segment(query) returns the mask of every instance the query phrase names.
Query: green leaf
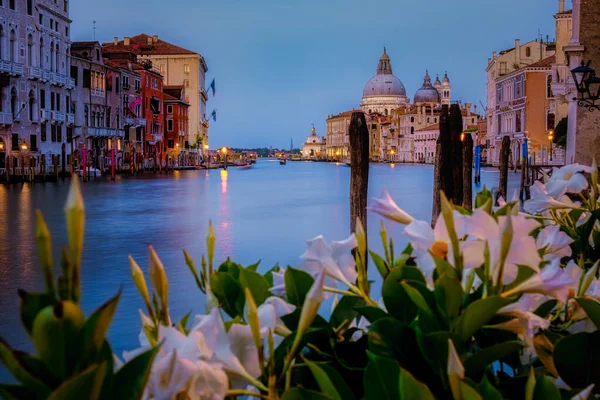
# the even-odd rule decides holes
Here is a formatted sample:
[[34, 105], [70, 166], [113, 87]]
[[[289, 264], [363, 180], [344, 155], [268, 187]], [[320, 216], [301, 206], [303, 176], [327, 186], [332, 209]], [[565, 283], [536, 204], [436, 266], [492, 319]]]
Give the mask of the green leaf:
[[369, 251], [369, 252], [374, 263], [377, 268], [378, 271], [383, 278], [384, 278], [388, 275], [389, 269], [384, 259], [376, 253], [372, 251]]
[[21, 320], [26, 331], [31, 337], [34, 319], [40, 311], [48, 306], [53, 306], [57, 304], [56, 298], [52, 294], [29, 293], [23, 290], [18, 290], [18, 294], [21, 299], [20, 312], [21, 310]]
[[177, 328], [185, 335], [189, 334], [186, 328], [189, 318], [191, 314], [191, 311], [190, 311], [183, 316], [177, 324]]
[[428, 314], [433, 315], [433, 313], [427, 302], [421, 292], [414, 287], [407, 283], [403, 282], [400, 284], [414, 304], [418, 307], [420, 311]]
[[281, 400], [332, 400], [332, 397], [328, 396], [325, 394], [314, 391], [309, 390], [302, 388], [293, 388], [284, 393]]
[[593, 383], [600, 388], [600, 331], [596, 331], [592, 333], [583, 332], [570, 335], [563, 338], [556, 343], [554, 351], [554, 364], [561, 378], [572, 388], [584, 388]]
[[308, 360], [305, 360], [322, 392], [328, 394], [332, 399], [337, 400], [353, 399], [355, 398], [352, 392], [345, 382], [341, 375], [335, 369], [328, 365], [319, 365]]
[[0, 384], [0, 398], [6, 400], [32, 400], [36, 399], [36, 394], [28, 388], [23, 386], [4, 384]]
[[66, 381], [65, 381], [55, 390], [51, 394], [48, 398], [48, 400], [75, 400], [80, 399], [95, 400], [99, 398], [101, 388], [105, 371], [106, 364], [102, 362], [92, 365], [77, 375]]
[[383, 357], [378, 356], [372, 353], [369, 353], [370, 360], [364, 373], [365, 400], [396, 400], [400, 398], [399, 386], [400, 372], [400, 366], [393, 360]]
[[479, 394], [477, 390], [470, 385], [464, 381], [460, 381], [460, 390], [461, 400], [482, 400], [482, 396]]
[[518, 341], [507, 341], [479, 350], [469, 357], [464, 362], [465, 374], [470, 377], [475, 378], [474, 376], [484, 372], [486, 368], [496, 361], [501, 359], [514, 352], [521, 350], [524, 346]]
[[490, 382], [485, 375], [483, 379], [479, 386], [479, 391], [485, 400], [504, 400], [501, 394]]
[[399, 388], [400, 398], [408, 400], [435, 400], [435, 398], [427, 386], [414, 378], [409, 372], [402, 368], [400, 374]]
[[484, 325], [494, 316], [499, 309], [511, 303], [512, 300], [503, 298], [498, 296], [491, 296], [484, 299], [476, 300], [464, 309], [461, 315], [456, 322], [455, 329], [456, 334], [460, 342], [466, 342]]
[[245, 269], [255, 272], [257, 272], [258, 267], [261, 261], [260, 258], [256, 263], [250, 265]]
[[275, 272], [279, 272], [281, 268], [279, 265], [280, 264], [277, 264], [269, 270], [263, 275], [271, 287], [275, 286], [274, 285], [273, 280], [273, 273]]
[[558, 302], [556, 299], [552, 299], [545, 302], [541, 305], [538, 308], [538, 309], [533, 313], [543, 318], [547, 318], [548, 314], [555, 308]]
[[405, 266], [401, 268], [396, 268], [391, 271], [386, 278], [383, 284], [382, 291], [384, 303], [389, 314], [393, 316], [403, 323], [407, 325], [415, 319], [419, 310], [419, 306], [415, 304], [403, 285], [404, 281], [413, 281], [425, 284], [425, 279], [419, 269], [415, 267]]
[[535, 387], [533, 395], [533, 400], [561, 400], [561, 395], [559, 390], [555, 383], [551, 379], [542, 373], [538, 378]]
[[442, 277], [446, 275], [452, 278], [456, 278], [457, 277], [456, 272], [452, 266], [445, 260], [441, 258], [438, 256], [434, 255], [433, 257], [436, 265], [435, 273], [438, 277]]
[[389, 316], [386, 312], [379, 308], [375, 307], [369, 307], [359, 307], [355, 308], [358, 313], [363, 317], [367, 319], [371, 323], [373, 323], [379, 319], [388, 317]]
[[88, 365], [94, 361], [96, 356], [101, 350], [108, 330], [111, 323], [121, 295], [122, 287], [116, 295], [97, 309], [87, 318], [81, 331], [81, 340], [82, 350], [80, 357], [79, 369]]
[[35, 392], [41, 397], [47, 396], [50, 392], [50, 388], [36, 376], [34, 374], [27, 366], [25, 358], [30, 357], [25, 353], [19, 352], [11, 348], [4, 340], [0, 339], [0, 358], [2, 362], [13, 376], [16, 379], [29, 389]]
[[302, 307], [307, 293], [312, 285], [314, 280], [309, 274], [303, 271], [289, 267], [288, 267], [284, 274], [284, 280], [287, 299], [289, 303], [294, 305], [297, 307]]
[[596, 329], [600, 329], [600, 304], [596, 301], [591, 299], [581, 298], [577, 298], [576, 300], [582, 308], [583, 308], [590, 319], [596, 327]]
[[[266, 299], [270, 296], [269, 285], [268, 281], [264, 277], [258, 273], [248, 269], [240, 269], [240, 276], [239, 280], [242, 287], [246, 287], [249, 289], [256, 304], [258, 306], [262, 305]], [[245, 300], [245, 293], [244, 298]]]
[[402, 331], [405, 327], [398, 321], [396, 319], [387, 317], [379, 319], [369, 326], [368, 341], [368, 347], [371, 352], [375, 354], [393, 359], [397, 359], [402, 352]]
[[462, 303], [463, 293], [461, 283], [456, 279], [444, 274], [435, 283], [435, 289], [434, 293], [438, 310], [442, 316], [444, 316], [449, 326], [459, 315]]
[[211, 289], [224, 311], [233, 318], [243, 315], [243, 310], [245, 299], [245, 297], [243, 289], [239, 282], [235, 280], [231, 274], [227, 272], [217, 271], [212, 274], [210, 278], [210, 283]]
[[153, 361], [158, 352], [160, 345], [136, 356], [119, 369], [115, 375], [113, 384], [114, 390], [112, 399], [117, 400], [124, 400], [141, 399], [149, 377]]
[[331, 325], [337, 327], [346, 320], [351, 321], [355, 319], [359, 314], [356, 309], [362, 307], [366, 305], [365, 301], [361, 298], [356, 297], [352, 296], [343, 296], [336, 306], [331, 316], [330, 321]]
[[244, 268], [241, 265], [234, 262], [227, 258], [227, 260], [220, 265], [218, 269], [218, 272], [225, 272], [231, 274], [232, 277], [237, 281], [239, 278], [240, 270]]

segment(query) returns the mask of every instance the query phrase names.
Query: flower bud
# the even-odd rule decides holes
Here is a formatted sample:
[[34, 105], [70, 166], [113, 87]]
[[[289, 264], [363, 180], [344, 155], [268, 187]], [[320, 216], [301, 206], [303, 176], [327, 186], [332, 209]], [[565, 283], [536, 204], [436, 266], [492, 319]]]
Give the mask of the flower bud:
[[76, 302], [79, 298], [80, 292], [80, 265], [83, 246], [85, 221], [85, 209], [78, 178], [73, 176], [69, 190], [66, 204], [64, 209], [68, 234], [68, 238], [71, 255], [71, 276], [67, 278], [71, 281], [71, 287], [73, 298]]
[[213, 226], [212, 221], [209, 221], [209, 231], [206, 239], [207, 247], [208, 258], [209, 268], [209, 275], [212, 274], [213, 266], [214, 255], [214, 251], [216, 239]]
[[465, 375], [465, 370], [463, 365], [457, 353], [454, 345], [451, 339], [448, 339], [448, 357], [447, 372], [452, 392], [455, 399], [461, 399], [460, 386], [460, 382], [464, 379]]
[[44, 277], [46, 292], [50, 294], [54, 294], [54, 282], [52, 260], [52, 243], [50, 234], [42, 214], [40, 210], [36, 210], [36, 241], [43, 273]]
[[168, 280], [162, 263], [151, 245], [149, 247], [149, 272], [155, 289], [160, 301], [163, 315], [163, 322], [168, 325], [171, 325], [168, 316]]
[[600, 263], [600, 259], [593, 265], [593, 267], [588, 270], [583, 279], [580, 289], [578, 293], [578, 296], [583, 296], [586, 292], [593, 281], [596, 277], [599, 267]]
[[391, 197], [386, 189], [384, 189], [380, 197], [371, 199], [371, 205], [369, 209], [387, 219], [403, 224], [407, 225], [415, 219], [403, 210], [398, 207]]
[[249, 288], [245, 287], [245, 295], [246, 303], [245, 308], [246, 314], [246, 318], [251, 329], [252, 336], [258, 353], [259, 359], [263, 358], [262, 357], [262, 342], [260, 330], [260, 322], [257, 307]]
[[137, 288], [145, 304], [150, 312], [152, 310], [150, 300], [149, 294], [145, 279], [142, 270], [138, 265], [130, 254], [128, 258], [129, 260], [130, 268], [132, 277]]
[[302, 308], [296, 335], [295, 342], [299, 342], [303, 334], [308, 330], [318, 313], [318, 311], [323, 300], [323, 291], [325, 275], [324, 268], [316, 278], [306, 297]]

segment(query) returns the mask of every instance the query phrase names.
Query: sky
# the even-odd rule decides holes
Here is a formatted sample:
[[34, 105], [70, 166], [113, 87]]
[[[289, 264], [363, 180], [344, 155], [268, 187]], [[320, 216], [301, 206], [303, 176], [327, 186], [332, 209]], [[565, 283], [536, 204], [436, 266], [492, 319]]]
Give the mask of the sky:
[[80, 0], [70, 2], [71, 40], [79, 41], [96, 40], [109, 43], [115, 37], [133, 36], [140, 33], [157, 34], [162, 39], [200, 53], [206, 60], [208, 67], [206, 86], [216, 78], [216, 97], [209, 96], [207, 116], [216, 108], [218, 121], [210, 123], [209, 136], [211, 148], [223, 146], [289, 148], [291, 138], [296, 148], [302, 145], [314, 122], [318, 134], [324, 136], [327, 116], [359, 106], [365, 84], [375, 74], [378, 61], [385, 45], [395, 74], [404, 84], [411, 98], [421, 85], [426, 68], [433, 79], [447, 71], [452, 85], [453, 99], [480, 105], [485, 100], [487, 60], [493, 52], [513, 47], [515, 39], [520, 38], [522, 43], [535, 39], [539, 32], [554, 39], [554, 14], [558, 9], [558, 0], [418, 0], [414, 1], [396, 0], [172, 0], [168, 2], [153, 0]]

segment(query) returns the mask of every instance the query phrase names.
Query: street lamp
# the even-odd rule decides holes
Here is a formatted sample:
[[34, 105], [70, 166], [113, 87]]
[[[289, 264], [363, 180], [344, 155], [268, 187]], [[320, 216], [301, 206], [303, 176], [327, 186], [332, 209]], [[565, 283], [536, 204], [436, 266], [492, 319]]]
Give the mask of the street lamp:
[[4, 142], [2, 141], [0, 141], [0, 150], [3, 150], [4, 148]]
[[548, 133], [548, 137], [550, 144], [550, 161], [554, 160], [553, 159], [552, 153], [552, 149], [554, 134], [554, 130], [549, 130]]
[[589, 111], [600, 110], [600, 104], [596, 104], [596, 101], [600, 99], [600, 78], [596, 76], [595, 70], [589, 67], [591, 60], [586, 64], [583, 60], [581, 65], [573, 69], [571, 72], [576, 85], [577, 90], [580, 94], [580, 98], [574, 98], [572, 99], [578, 101], [578, 106], [587, 108]]
[[27, 144], [26, 143], [22, 143], [21, 145], [21, 149], [23, 150], [27, 150], [28, 148]]

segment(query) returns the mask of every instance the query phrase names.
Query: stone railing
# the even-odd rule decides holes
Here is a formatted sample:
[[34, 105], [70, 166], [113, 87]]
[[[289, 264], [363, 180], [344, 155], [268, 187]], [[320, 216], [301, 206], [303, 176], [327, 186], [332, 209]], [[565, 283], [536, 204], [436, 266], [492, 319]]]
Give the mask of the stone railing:
[[52, 114], [52, 119], [57, 122], [62, 123], [64, 123], [66, 120], [66, 114], [63, 112], [57, 111], [53, 111]]
[[37, 67], [29, 67], [28, 70], [28, 78], [31, 79], [37, 80], [42, 78], [42, 72], [41, 68]]
[[4, 125], [8, 125], [12, 124], [13, 120], [13, 118], [12, 113], [8, 112], [0, 112], [0, 124]]
[[24, 74], [24, 65], [22, 64], [16, 63], [12, 63], [12, 73], [13, 75], [20, 76]]
[[50, 120], [51, 118], [51, 111], [49, 110], [44, 109], [40, 109], [40, 122], [46, 122]]

